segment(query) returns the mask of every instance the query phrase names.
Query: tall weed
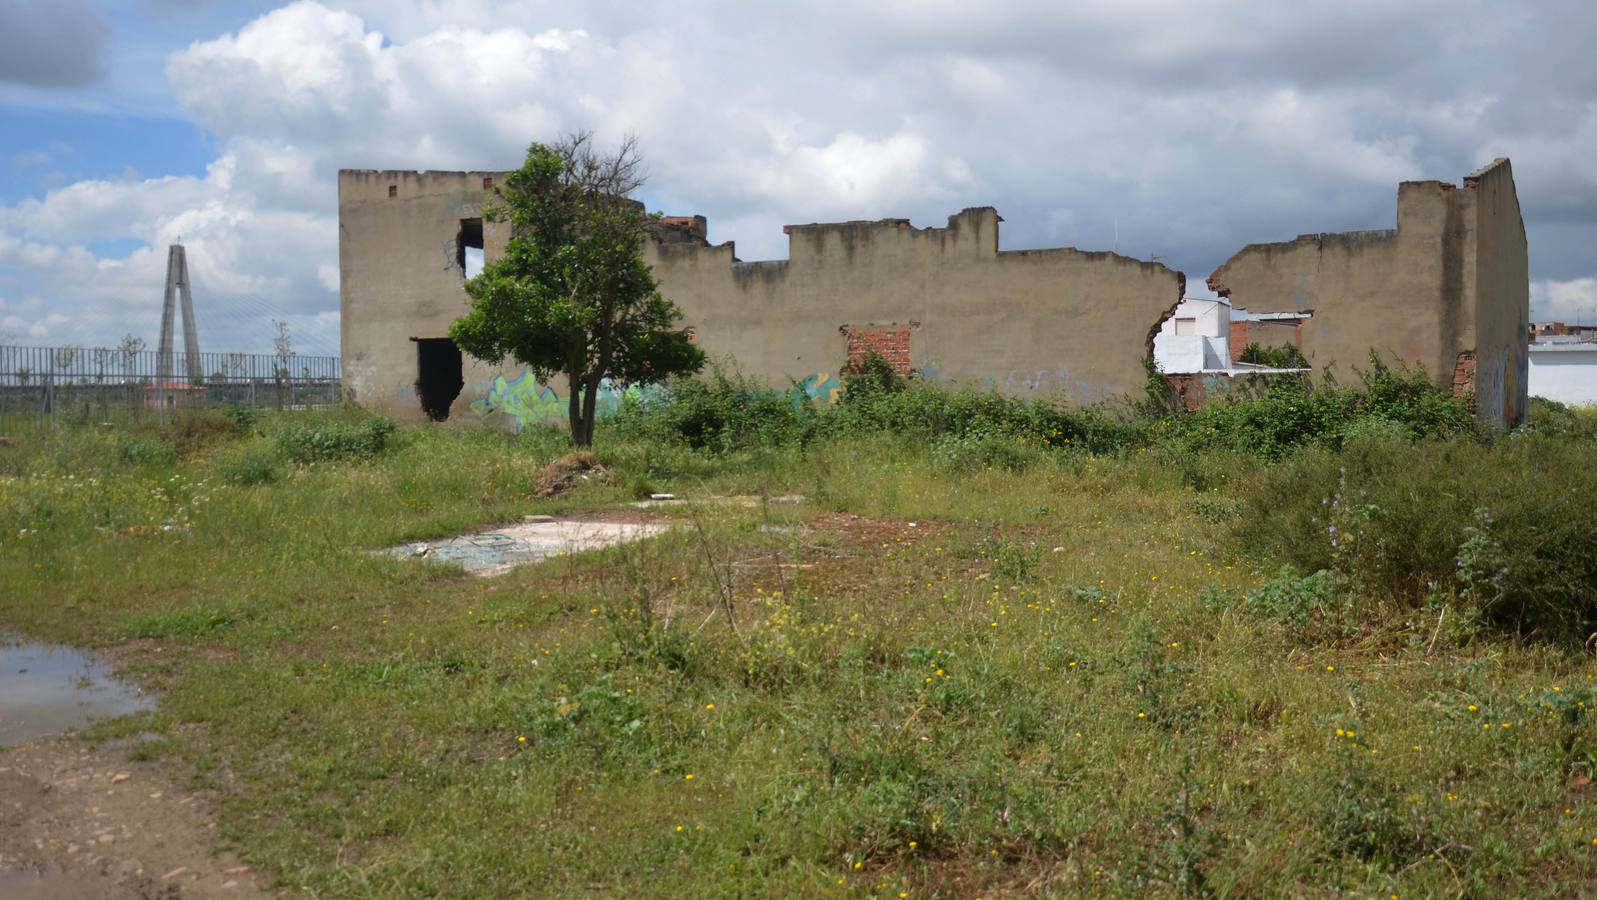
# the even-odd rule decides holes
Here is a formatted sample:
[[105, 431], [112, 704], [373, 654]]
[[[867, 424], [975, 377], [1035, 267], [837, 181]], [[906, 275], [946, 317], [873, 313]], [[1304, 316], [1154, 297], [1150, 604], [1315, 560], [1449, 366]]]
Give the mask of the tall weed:
[[1317, 449], [1259, 473], [1245, 494], [1243, 514], [1232, 531], [1242, 547], [1271, 554], [1304, 572], [1332, 571], [1369, 602], [1385, 597], [1416, 607], [1440, 591], [1451, 591], [1477, 604], [1486, 624], [1577, 645], [1597, 629], [1597, 509], [1589, 500], [1597, 491], [1597, 448], [1562, 442], [1529, 439], [1484, 445], [1467, 441], [1354, 443], [1340, 454]]

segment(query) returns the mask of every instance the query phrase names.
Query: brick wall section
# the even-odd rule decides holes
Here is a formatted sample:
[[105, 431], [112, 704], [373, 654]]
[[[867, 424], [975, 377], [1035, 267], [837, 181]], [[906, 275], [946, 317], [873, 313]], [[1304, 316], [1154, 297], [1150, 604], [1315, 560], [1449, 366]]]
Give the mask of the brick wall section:
[[884, 330], [867, 330], [845, 325], [848, 354], [848, 367], [856, 371], [872, 352], [878, 354], [891, 365], [894, 371], [900, 375], [907, 376], [911, 374], [910, 353], [911, 326]]
[[1230, 360], [1234, 363], [1240, 360], [1249, 343], [1249, 332], [1248, 321], [1231, 321], [1230, 326], [1228, 344]]
[[1184, 407], [1189, 410], [1195, 410], [1202, 406], [1206, 399], [1206, 390], [1201, 373], [1182, 373], [1165, 376], [1167, 382], [1175, 396]]
[[1476, 365], [1476, 356], [1474, 351], [1463, 351], [1458, 354], [1453, 376], [1452, 391], [1454, 397], [1472, 396], [1475, 389]]

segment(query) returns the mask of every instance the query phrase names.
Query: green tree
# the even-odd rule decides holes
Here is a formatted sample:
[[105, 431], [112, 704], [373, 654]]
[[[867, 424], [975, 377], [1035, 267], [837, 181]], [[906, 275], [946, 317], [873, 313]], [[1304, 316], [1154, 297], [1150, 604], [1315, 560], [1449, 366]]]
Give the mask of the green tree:
[[533, 143], [521, 168], [507, 175], [484, 214], [489, 222], [508, 221], [511, 233], [504, 252], [465, 285], [472, 309], [452, 324], [448, 334], [465, 353], [497, 365], [510, 356], [544, 381], [564, 373], [569, 385], [568, 413], [573, 441], [580, 446], [591, 445], [599, 390], [604, 379], [622, 385], [656, 382], [674, 374], [696, 372], [706, 360], [686, 329], [679, 328], [680, 309], [661, 295], [641, 252], [650, 216], [629, 195], [643, 184], [642, 167], [635, 140], [629, 136], [612, 155], [595, 150], [591, 133], [577, 133], [551, 146]]

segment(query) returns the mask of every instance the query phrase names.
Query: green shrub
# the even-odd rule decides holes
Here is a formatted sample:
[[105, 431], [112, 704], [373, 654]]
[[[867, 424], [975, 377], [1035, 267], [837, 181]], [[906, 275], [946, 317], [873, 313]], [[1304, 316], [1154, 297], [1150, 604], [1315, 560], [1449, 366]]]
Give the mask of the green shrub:
[[1541, 435], [1589, 441], [1597, 440], [1597, 408], [1575, 408], [1559, 402], [1532, 395], [1528, 400], [1524, 425], [1516, 433], [1522, 435]]
[[1218, 523], [1228, 521], [1236, 517], [1239, 513], [1241, 508], [1239, 502], [1230, 498], [1201, 496], [1194, 499], [1193, 504], [1194, 513], [1200, 518], [1211, 523]]
[[243, 431], [253, 430], [258, 423], [259, 419], [258, 411], [253, 407], [238, 405], [229, 405], [220, 411], [223, 416], [231, 420]]
[[869, 394], [895, 393], [901, 391], [907, 385], [908, 379], [897, 372], [893, 365], [875, 351], [871, 351], [856, 365], [845, 367], [844, 376], [845, 397], [852, 392], [857, 399]]
[[1309, 368], [1309, 363], [1299, 348], [1290, 344], [1275, 346], [1263, 346], [1256, 342], [1247, 345], [1238, 360], [1239, 362], [1265, 366], [1273, 368], [1296, 369]]
[[1257, 615], [1280, 622], [1297, 635], [1306, 639], [1326, 638], [1342, 632], [1348, 624], [1344, 618], [1337, 576], [1323, 569], [1306, 576], [1299, 576], [1289, 567], [1284, 567], [1276, 577], [1260, 585], [1244, 597], [1244, 607]]
[[128, 437], [119, 442], [118, 455], [123, 462], [134, 466], [155, 465], [170, 465], [176, 462], [178, 454], [176, 448], [167, 441], [156, 438], [144, 437]]
[[932, 441], [949, 435], [978, 441], [1000, 435], [1053, 447], [1066, 447], [1098, 453], [1112, 452], [1147, 442], [1150, 423], [1097, 407], [1073, 408], [1054, 400], [1026, 400], [989, 391], [952, 390], [897, 374], [888, 363], [873, 355], [844, 376], [844, 388], [835, 404], [815, 402], [800, 385], [780, 392], [716, 368], [706, 377], [673, 379], [661, 391], [646, 398], [626, 398], [607, 424], [614, 432], [627, 436], [669, 440], [717, 451], [792, 443], [805, 444], [828, 438], [887, 433]]
[[274, 447], [251, 447], [239, 453], [234, 454], [218, 462], [216, 471], [220, 479], [227, 483], [243, 486], [259, 485], [274, 482], [278, 477], [281, 458]]
[[1597, 628], [1597, 504], [1597, 448], [1573, 443], [1528, 438], [1485, 445], [1469, 441], [1357, 442], [1338, 455], [1319, 449], [1260, 472], [1244, 495], [1244, 513], [1232, 530], [1240, 543], [1251, 550], [1267, 552], [1303, 571], [1326, 570], [1347, 581], [1360, 595], [1417, 607], [1438, 594], [1452, 593], [1472, 601], [1486, 625], [1578, 645]]
[[370, 459], [380, 454], [388, 447], [396, 429], [394, 422], [386, 417], [371, 417], [363, 420], [345, 421], [333, 419], [290, 421], [279, 430], [276, 437], [277, 447], [291, 462], [302, 465], [318, 462], [348, 459]]
[[608, 424], [623, 434], [681, 441], [695, 448], [725, 451], [740, 447], [783, 443], [800, 438], [802, 423], [810, 411], [807, 397], [798, 388], [785, 394], [769, 390], [744, 377], [713, 366], [710, 375], [704, 378], [682, 377], [670, 380], [658, 394], [642, 398], [626, 397]]
[[999, 576], [1012, 580], [1024, 580], [1031, 577], [1041, 557], [1041, 550], [1034, 542], [1023, 544], [1011, 539], [1001, 536], [994, 532], [983, 539], [978, 555], [991, 561], [993, 570]]
[[967, 473], [995, 469], [1018, 473], [1028, 468], [1040, 458], [1040, 447], [1026, 444], [1022, 439], [1006, 434], [983, 433], [947, 434], [932, 445], [932, 457], [935, 465], [943, 471]]
[[217, 410], [201, 409], [179, 410], [157, 433], [171, 443], [179, 456], [186, 458], [216, 445], [237, 439], [245, 433], [245, 429], [233, 418]]
[[1348, 439], [1375, 436], [1420, 440], [1433, 437], [1478, 436], [1482, 430], [1464, 401], [1435, 386], [1422, 366], [1390, 367], [1372, 353], [1369, 369], [1357, 371], [1361, 384], [1354, 386], [1327, 384], [1315, 387], [1302, 378], [1282, 378], [1269, 381], [1262, 395], [1208, 403], [1198, 410], [1176, 414], [1166, 434], [1194, 449], [1225, 448], [1272, 460], [1280, 459], [1301, 448], [1317, 445], [1339, 450]]

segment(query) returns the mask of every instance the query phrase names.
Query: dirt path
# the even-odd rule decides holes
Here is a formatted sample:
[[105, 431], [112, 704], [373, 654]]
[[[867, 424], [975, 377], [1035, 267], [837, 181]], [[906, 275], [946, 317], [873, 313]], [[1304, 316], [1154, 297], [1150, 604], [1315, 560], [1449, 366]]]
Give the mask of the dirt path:
[[47, 738], [0, 751], [0, 896], [13, 900], [55, 900], [61, 898], [164, 900], [222, 897], [256, 898], [274, 896], [260, 889], [251, 871], [230, 854], [212, 855], [218, 840], [204, 799], [178, 787], [152, 763], [127, 762], [125, 748], [105, 744], [96, 750], [74, 739]]

